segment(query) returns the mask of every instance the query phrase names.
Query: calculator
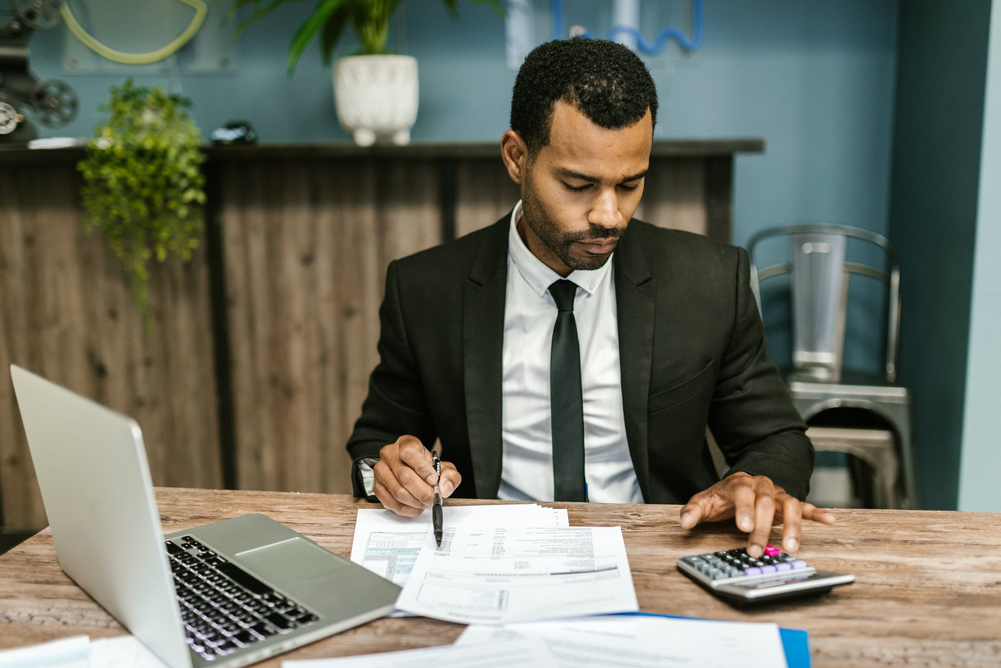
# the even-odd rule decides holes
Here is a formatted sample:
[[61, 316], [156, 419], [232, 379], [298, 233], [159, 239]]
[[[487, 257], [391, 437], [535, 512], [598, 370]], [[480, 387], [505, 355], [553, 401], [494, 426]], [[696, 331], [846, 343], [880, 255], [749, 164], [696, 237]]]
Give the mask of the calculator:
[[855, 579], [855, 575], [815, 570], [806, 562], [767, 544], [763, 555], [757, 559], [749, 555], [744, 548], [685, 557], [677, 560], [678, 569], [714, 594], [737, 606], [744, 606], [800, 596], [817, 595], [826, 593], [836, 586], [851, 584]]

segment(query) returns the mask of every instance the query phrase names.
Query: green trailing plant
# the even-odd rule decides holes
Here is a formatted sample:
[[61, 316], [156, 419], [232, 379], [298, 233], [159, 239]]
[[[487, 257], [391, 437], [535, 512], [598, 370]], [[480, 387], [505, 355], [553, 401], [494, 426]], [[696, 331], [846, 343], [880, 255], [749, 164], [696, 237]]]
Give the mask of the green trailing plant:
[[154, 258], [162, 263], [172, 252], [187, 261], [196, 247], [203, 224], [202, 207], [205, 203], [204, 178], [200, 166], [206, 160], [200, 149], [200, 132], [185, 110], [191, 107], [190, 100], [167, 93], [160, 87], [136, 87], [130, 77], [122, 86], [112, 87], [110, 102], [99, 109], [111, 112], [110, 120], [96, 129], [97, 136], [86, 145], [86, 157], [77, 165], [84, 178], [82, 193], [87, 234], [100, 228], [114, 254], [122, 260], [125, 272], [130, 281], [134, 300], [148, 329], [152, 327], [149, 293], [149, 261]]
[[[350, 24], [360, 40], [361, 46], [360, 55], [383, 55], [390, 52], [386, 48], [390, 19], [403, 0], [316, 0], [316, 7], [292, 38], [288, 58], [288, 74], [292, 74], [303, 52], [317, 36], [321, 36], [321, 49], [324, 62], [328, 64], [346, 26]], [[237, 25], [233, 35], [234, 40], [251, 24], [285, 4], [303, 0], [233, 0], [226, 15], [226, 20], [232, 20], [240, 9], [250, 6], [252, 12]], [[492, 7], [500, 17], [504, 16], [501, 0], [471, 0]], [[458, 0], [442, 0], [452, 18], [458, 18]]]

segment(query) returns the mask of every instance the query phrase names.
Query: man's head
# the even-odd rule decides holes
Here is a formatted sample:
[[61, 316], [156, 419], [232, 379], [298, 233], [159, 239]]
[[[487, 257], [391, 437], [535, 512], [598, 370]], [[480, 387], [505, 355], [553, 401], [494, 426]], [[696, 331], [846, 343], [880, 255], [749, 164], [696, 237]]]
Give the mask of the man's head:
[[657, 107], [656, 91], [652, 78], [640, 59], [626, 47], [607, 41], [576, 38], [545, 43], [531, 52], [520, 69], [512, 95], [511, 128], [501, 140], [503, 159], [512, 179], [521, 186], [524, 214], [520, 230], [532, 252], [563, 276], [576, 269], [597, 269], [607, 261], [640, 201], [649, 160]]

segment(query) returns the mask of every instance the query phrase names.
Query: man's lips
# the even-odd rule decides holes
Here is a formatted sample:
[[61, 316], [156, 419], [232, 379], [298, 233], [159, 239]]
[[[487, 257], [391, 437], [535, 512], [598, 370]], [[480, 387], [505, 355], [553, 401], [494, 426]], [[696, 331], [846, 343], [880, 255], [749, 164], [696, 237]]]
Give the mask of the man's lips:
[[607, 240], [585, 242], [585, 241], [578, 242], [587, 249], [590, 253], [602, 254], [611, 252], [615, 247], [617, 243], [618, 239], [605, 239]]

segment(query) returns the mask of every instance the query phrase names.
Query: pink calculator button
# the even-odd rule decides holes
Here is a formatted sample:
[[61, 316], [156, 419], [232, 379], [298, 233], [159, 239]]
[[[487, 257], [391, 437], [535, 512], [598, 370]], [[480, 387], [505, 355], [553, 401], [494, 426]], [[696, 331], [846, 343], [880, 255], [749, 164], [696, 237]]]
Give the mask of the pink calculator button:
[[781, 554], [782, 552], [781, 550], [774, 547], [769, 544], [765, 546], [764, 555], [772, 557]]

